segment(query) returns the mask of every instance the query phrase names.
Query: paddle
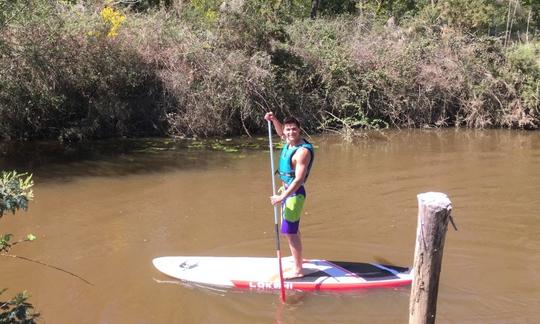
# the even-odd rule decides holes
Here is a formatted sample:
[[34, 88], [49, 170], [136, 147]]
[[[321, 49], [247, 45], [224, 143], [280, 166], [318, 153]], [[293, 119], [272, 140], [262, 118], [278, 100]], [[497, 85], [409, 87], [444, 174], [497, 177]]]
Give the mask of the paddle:
[[[283, 274], [281, 258], [280, 243], [279, 235], [278, 218], [277, 205], [273, 205], [274, 212], [275, 232], [276, 246], [276, 250], [278, 262], [280, 282], [281, 298], [282, 302], [285, 302], [286, 298], [285, 295], [285, 291]], [[271, 127], [271, 123], [272, 122], [268, 121], [268, 133], [269, 141], [270, 157], [271, 167], [272, 189], [272, 194], [276, 195], [275, 183], [275, 179], [274, 177], [275, 173], [273, 153], [272, 134]]]

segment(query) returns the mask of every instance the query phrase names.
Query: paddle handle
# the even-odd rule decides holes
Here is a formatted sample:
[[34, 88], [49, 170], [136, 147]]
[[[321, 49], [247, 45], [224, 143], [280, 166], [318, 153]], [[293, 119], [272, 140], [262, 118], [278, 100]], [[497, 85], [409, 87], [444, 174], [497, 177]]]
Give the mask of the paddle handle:
[[[275, 168], [274, 164], [273, 147], [271, 126], [271, 122], [269, 120], [268, 123], [268, 130], [269, 144], [270, 158], [271, 170], [272, 190], [272, 194], [276, 196], [275, 181]], [[276, 226], [278, 223], [278, 217], [277, 206], [273, 204], [274, 210], [274, 219]], [[278, 244], [277, 248], [279, 249], [279, 236], [277, 239]]]
[[[275, 232], [276, 250], [278, 260], [280, 283], [281, 297], [282, 303], [286, 300], [282, 265], [281, 258], [280, 240], [279, 235], [278, 217], [278, 213], [277, 206], [273, 204]], [[272, 183], [272, 194], [274, 195], [276, 194], [274, 157], [273, 154], [272, 129], [271, 121], [267, 121], [268, 123], [269, 150], [270, 152], [271, 175]]]

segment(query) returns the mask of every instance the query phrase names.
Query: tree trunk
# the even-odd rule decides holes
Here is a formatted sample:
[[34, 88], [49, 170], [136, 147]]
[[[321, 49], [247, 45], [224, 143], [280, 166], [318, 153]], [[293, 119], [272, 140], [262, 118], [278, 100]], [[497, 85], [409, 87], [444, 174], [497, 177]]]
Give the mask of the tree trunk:
[[320, 4], [320, 0], [312, 0], [311, 13], [310, 15], [311, 19], [315, 19], [317, 14], [318, 9]]

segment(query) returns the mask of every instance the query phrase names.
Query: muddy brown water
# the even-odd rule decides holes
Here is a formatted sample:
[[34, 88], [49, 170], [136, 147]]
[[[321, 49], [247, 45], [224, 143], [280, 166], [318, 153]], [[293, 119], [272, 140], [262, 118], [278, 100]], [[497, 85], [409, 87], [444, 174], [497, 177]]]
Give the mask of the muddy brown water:
[[[35, 198], [27, 212], [4, 216], [0, 221], [0, 233], [13, 233], [17, 238], [33, 232], [38, 238], [35, 242], [14, 246], [12, 253], [62, 268], [89, 281], [91, 285], [60, 271], [19, 259], [0, 258], [0, 287], [8, 288], [1, 299], [27, 289], [43, 323], [401, 323], [407, 322], [410, 288], [366, 290], [346, 293], [289, 293], [289, 302], [282, 306], [277, 293], [212, 290], [183, 285], [157, 272], [150, 263], [153, 257], [170, 255], [241, 256], [274, 256], [273, 215], [268, 199], [271, 190], [268, 152], [264, 138], [247, 140], [232, 140], [243, 144], [238, 152], [226, 152], [222, 145], [180, 144], [167, 140], [110, 141], [74, 149], [61, 149], [50, 143], [26, 144], [19, 148], [3, 146], [0, 168], [33, 172], [35, 179]], [[302, 226], [306, 257], [368, 262], [384, 261], [399, 265], [412, 265], [417, 217], [416, 194], [428, 191], [446, 192], [453, 203], [453, 212], [459, 231], [448, 228], [439, 293], [437, 319], [439, 323], [536, 323], [540, 318], [540, 225], [539, 219], [540, 187], [540, 133], [501, 131], [418, 131], [391, 131], [350, 145], [334, 137], [315, 137], [316, 159], [307, 187], [308, 195]]]

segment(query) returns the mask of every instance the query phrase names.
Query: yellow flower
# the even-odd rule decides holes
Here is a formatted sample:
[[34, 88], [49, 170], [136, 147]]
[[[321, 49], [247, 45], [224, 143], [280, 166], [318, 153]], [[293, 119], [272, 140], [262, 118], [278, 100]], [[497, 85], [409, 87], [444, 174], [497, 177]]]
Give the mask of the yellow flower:
[[120, 26], [124, 21], [126, 17], [120, 12], [111, 7], [107, 6], [100, 12], [101, 17], [104, 22], [109, 28], [107, 35], [109, 37], [114, 37], [118, 35], [118, 30]]

